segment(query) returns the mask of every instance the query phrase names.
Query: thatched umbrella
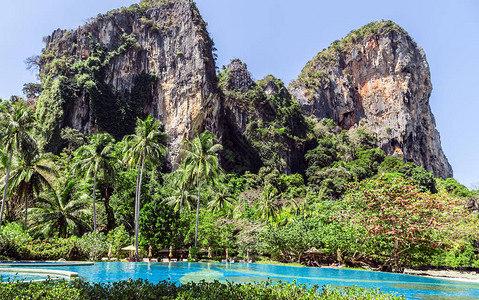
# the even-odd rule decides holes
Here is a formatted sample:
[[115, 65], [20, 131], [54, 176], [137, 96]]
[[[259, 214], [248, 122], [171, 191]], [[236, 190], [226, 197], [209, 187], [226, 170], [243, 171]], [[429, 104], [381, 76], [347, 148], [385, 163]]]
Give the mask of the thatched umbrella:
[[131, 259], [133, 255], [133, 251], [136, 251], [136, 247], [132, 245], [122, 248], [121, 249], [121, 250], [130, 251], [130, 257]]

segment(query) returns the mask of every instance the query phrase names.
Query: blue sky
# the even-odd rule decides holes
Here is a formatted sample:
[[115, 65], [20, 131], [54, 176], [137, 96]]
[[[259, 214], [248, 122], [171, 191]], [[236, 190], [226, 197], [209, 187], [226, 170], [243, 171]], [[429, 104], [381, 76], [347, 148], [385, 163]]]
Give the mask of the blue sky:
[[[328, 47], [331, 42], [372, 21], [391, 19], [404, 28], [425, 51], [431, 70], [433, 91], [430, 102], [441, 137], [442, 147], [454, 170], [454, 177], [467, 186], [479, 184], [479, 125], [479, 97], [476, 89], [479, 85], [479, 0], [437, 1], [428, 0], [378, 1], [328, 1], [306, 0], [291, 1], [277, 0], [196, 0], [197, 4], [218, 50], [218, 66], [226, 65], [233, 58], [241, 58], [247, 65], [255, 80], [271, 74], [281, 79], [287, 84], [297, 77], [304, 65], [322, 49]], [[0, 98], [8, 99], [12, 94], [21, 95], [22, 84], [35, 81], [35, 74], [25, 69], [24, 60], [28, 57], [40, 53], [43, 46], [42, 38], [58, 28], [71, 29], [82, 25], [90, 18], [114, 8], [134, 4], [135, 0], [85, 0], [81, 1], [67, 0], [19, 0], [2, 3], [3, 15], [0, 19]]]

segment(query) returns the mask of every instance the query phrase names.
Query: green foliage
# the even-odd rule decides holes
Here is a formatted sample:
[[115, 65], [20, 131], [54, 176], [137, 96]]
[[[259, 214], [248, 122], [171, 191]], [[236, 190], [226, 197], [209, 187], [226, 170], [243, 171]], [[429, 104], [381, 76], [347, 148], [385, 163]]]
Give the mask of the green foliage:
[[[167, 206], [166, 204], [150, 202], [143, 206], [140, 212], [140, 229], [141, 233], [140, 240], [140, 244], [143, 249], [147, 249], [151, 245], [154, 251], [170, 247], [170, 242], [174, 240], [174, 236], [180, 232], [182, 226], [179, 213], [174, 211], [172, 208]], [[178, 247], [182, 245], [174, 245]]]
[[396, 156], [387, 156], [381, 164], [378, 169], [378, 173], [380, 174], [385, 173], [401, 173], [408, 177], [412, 175], [412, 170], [415, 166], [413, 162], [406, 163], [400, 158]]
[[[261, 252], [271, 254], [273, 258], [284, 259], [289, 262], [294, 261], [301, 262], [303, 257], [308, 256], [308, 250], [315, 249], [324, 256], [336, 256], [337, 251], [341, 251], [344, 259], [353, 256], [355, 251], [362, 250], [360, 245], [356, 245], [356, 241], [362, 236], [363, 232], [359, 229], [352, 226], [334, 221], [333, 216], [339, 212], [335, 206], [328, 203], [324, 203], [323, 207], [323, 215], [311, 218], [301, 217], [297, 217], [293, 219], [284, 226], [278, 227], [270, 226], [260, 234], [262, 246]], [[327, 214], [333, 214], [329, 217]]]
[[68, 178], [64, 180], [62, 178], [55, 187], [36, 199], [36, 206], [30, 209], [31, 215], [31, 230], [37, 234], [48, 238], [58, 234], [61, 237], [66, 237], [72, 234], [78, 235], [82, 233], [89, 227], [85, 221], [86, 217], [91, 215], [85, 193], [82, 186], [79, 185], [77, 181]]
[[22, 90], [24, 94], [27, 98], [38, 98], [41, 94], [43, 90], [42, 84], [36, 83], [26, 83], [25, 85], [24, 83]]
[[84, 60], [80, 60], [74, 57], [60, 56], [50, 49], [45, 50], [42, 56], [42, 63], [44, 67], [41, 75], [44, 89], [39, 99], [37, 111], [39, 123], [44, 131], [43, 142], [47, 150], [57, 153], [65, 146], [60, 134], [60, 128], [70, 124], [70, 120], [63, 120], [63, 111], [68, 111], [73, 101], [86, 92], [89, 97], [96, 121], [100, 129], [109, 132], [116, 138], [121, 138], [132, 131], [137, 117], [144, 117], [141, 108], [150, 96], [149, 92], [152, 85], [157, 79], [156, 75], [143, 73], [135, 77], [132, 91], [114, 91], [104, 80], [106, 69], [115, 58], [138, 45], [134, 35], [122, 34], [122, 44], [110, 51], [94, 41], [90, 32], [88, 36], [90, 40], [91, 50], [90, 56]]
[[73, 237], [65, 239], [61, 238], [48, 240], [38, 240], [32, 241], [23, 246], [28, 249], [28, 256], [21, 257], [20, 259], [39, 260], [57, 260], [61, 258], [68, 260], [76, 260], [85, 258], [80, 251], [78, 243], [78, 238]]
[[[247, 91], [234, 90], [230, 70], [226, 68], [218, 74], [219, 87], [225, 96], [228, 110], [233, 109], [247, 115], [248, 124], [245, 131], [238, 136], [228, 137], [225, 146], [224, 156], [233, 167], [231, 169], [237, 172], [243, 172], [247, 170], [256, 171], [262, 166], [276, 168], [282, 172], [286, 170], [287, 160], [292, 148], [299, 148], [305, 141], [310, 130], [304, 116], [302, 114], [300, 105], [294, 101], [281, 80], [277, 79], [270, 75], [252, 85]], [[236, 151], [237, 147], [246, 150], [241, 152]], [[228, 122], [235, 123], [234, 119]]]
[[338, 155], [333, 143], [333, 140], [325, 138], [321, 139], [318, 139], [318, 146], [312, 150], [308, 151], [305, 156], [305, 158], [308, 163], [308, 169], [305, 173], [309, 176], [313, 176], [312, 172], [325, 167], [330, 166], [333, 162], [338, 160]]
[[130, 240], [130, 236], [126, 230], [124, 225], [123, 224], [121, 225], [116, 227], [108, 233], [107, 237], [107, 241], [110, 246], [112, 250], [112, 256], [115, 257], [120, 257], [121, 253], [121, 248], [125, 247], [131, 244]]
[[21, 225], [14, 223], [8, 223], [3, 225], [0, 229], [0, 256], [5, 257], [12, 259], [19, 259], [29, 254], [28, 252], [22, 247], [33, 240], [32, 239], [31, 236], [23, 229]]
[[186, 149], [183, 148], [184, 158], [182, 162], [182, 168], [185, 174], [183, 178], [184, 181], [196, 186], [198, 190], [198, 194], [196, 215], [196, 219], [195, 246], [197, 246], [198, 230], [199, 209], [201, 201], [201, 187], [203, 183], [214, 185], [223, 171], [218, 162], [217, 152], [223, 149], [221, 144], [215, 144], [216, 139], [209, 131], [205, 131], [202, 133], [197, 135], [193, 141], [185, 140]]
[[424, 253], [447, 248], [454, 244], [468, 239], [473, 230], [477, 230], [477, 225], [457, 198], [451, 198], [446, 195], [434, 195], [419, 192], [417, 188], [399, 176], [387, 182], [382, 181], [381, 177], [377, 180], [367, 180], [351, 185], [349, 190], [344, 199], [351, 210], [346, 218], [358, 226], [364, 226], [368, 233], [368, 238], [363, 241], [368, 243], [368, 252], [376, 259], [382, 262], [386, 269], [398, 272], [402, 271], [406, 260], [411, 261], [415, 259], [415, 253]]
[[438, 178], [436, 180], [437, 188], [439, 191], [446, 192], [454, 196], [463, 197], [467, 197], [472, 195], [473, 193], [467, 189], [468, 188], [461, 184], [455, 179], [453, 178], [448, 178], [445, 180]]
[[106, 255], [109, 249], [109, 246], [107, 238], [104, 233], [98, 232], [89, 232], [85, 234], [79, 239], [78, 244], [80, 248], [83, 255], [91, 260], [97, 260]]
[[70, 80], [65, 76], [61, 75], [49, 82], [44, 83], [45, 87], [39, 98], [36, 111], [38, 123], [41, 129], [38, 134], [41, 138], [40, 142], [46, 151], [58, 153], [63, 146], [63, 143], [60, 138], [60, 124], [64, 123], [63, 116], [65, 107], [74, 100], [78, 89], [75, 83]]
[[456, 245], [451, 249], [447, 250], [449, 251], [439, 253], [431, 257], [427, 257], [425, 264], [433, 266], [457, 267], [470, 267], [479, 268], [479, 260], [477, 256], [477, 247], [473, 246], [475, 244], [470, 242], [463, 245]]
[[432, 193], [436, 193], [437, 192], [436, 187], [436, 182], [434, 176], [432, 172], [428, 172], [422, 167], [417, 167], [412, 170], [411, 178], [413, 184], [415, 184], [420, 192], [426, 192], [428, 191]]
[[236, 299], [253, 300], [260, 299], [269, 300], [292, 299], [302, 300], [317, 299], [354, 299], [358, 300], [375, 299], [383, 300], [406, 299], [402, 296], [397, 296], [380, 292], [379, 289], [373, 290], [355, 287], [349, 287], [342, 289], [315, 286], [311, 287], [296, 283], [281, 283], [274, 284], [267, 282], [254, 284], [250, 283], [241, 284], [230, 282], [223, 283], [218, 281], [208, 283], [204, 281], [197, 283], [192, 282], [184, 284], [178, 286], [174, 283], [163, 281], [155, 284], [139, 279], [137, 280], [123, 281], [116, 283], [108, 283], [96, 284], [78, 280], [72, 282], [64, 281], [49, 281], [34, 283], [15, 282], [8, 284], [0, 284], [0, 289], [3, 299], [43, 299], [47, 300], [58, 299], [84, 300], [89, 299], [124, 299], [128, 300], [139, 299], [199, 299], [203, 300], [212, 299], [224, 300], [229, 299]]
[[66, 239], [61, 238], [34, 240], [19, 224], [13, 223], [9, 223], [2, 227], [0, 234], [0, 256], [17, 260], [55, 260], [62, 258], [69, 260], [76, 260], [84, 258], [80, 252], [78, 244], [78, 238], [74, 237]]

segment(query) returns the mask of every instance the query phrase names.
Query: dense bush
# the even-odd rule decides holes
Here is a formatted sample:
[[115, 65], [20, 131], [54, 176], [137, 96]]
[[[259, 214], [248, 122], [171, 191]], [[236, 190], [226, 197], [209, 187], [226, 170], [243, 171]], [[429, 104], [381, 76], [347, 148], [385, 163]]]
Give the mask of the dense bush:
[[[110, 244], [104, 234], [100, 233], [88, 233], [80, 238], [73, 236], [69, 238], [34, 239], [23, 229], [21, 225], [14, 223], [10, 223], [2, 227], [0, 231], [0, 256], [4, 259], [27, 260], [57, 260], [61, 258], [68, 260], [98, 259], [107, 254]], [[112, 234], [119, 239], [118, 235]]]
[[27, 251], [25, 251], [26, 257], [21, 257], [21, 259], [40, 260], [57, 260], [61, 258], [68, 260], [74, 260], [83, 259], [84, 257], [81, 253], [78, 244], [78, 239], [74, 235], [72, 238], [68, 238], [64, 239], [62, 238], [46, 240], [36, 240], [32, 241], [25, 245], [20, 245], [24, 250], [26, 246]]
[[222, 283], [218, 281], [207, 283], [203, 281], [199, 283], [189, 283], [178, 286], [174, 283], [164, 281], [154, 284], [141, 280], [134, 280], [103, 284], [95, 284], [82, 281], [75, 281], [70, 283], [65, 281], [33, 283], [22, 283], [0, 284], [0, 293], [3, 299], [70, 299], [74, 300], [79, 299], [83, 300], [90, 299], [106, 299], [110, 300], [123, 299], [216, 299], [243, 299], [248, 300], [265, 299], [277, 300], [284, 299], [354, 299], [358, 300], [367, 299], [406, 299], [402, 296], [397, 296], [383, 293], [378, 290], [372, 290], [354, 287], [347, 288], [343, 290], [326, 287], [321, 288], [317, 286], [309, 287], [300, 284], [290, 283], [279, 283], [274, 285], [269, 282], [258, 284], [239, 284], [230, 282]]

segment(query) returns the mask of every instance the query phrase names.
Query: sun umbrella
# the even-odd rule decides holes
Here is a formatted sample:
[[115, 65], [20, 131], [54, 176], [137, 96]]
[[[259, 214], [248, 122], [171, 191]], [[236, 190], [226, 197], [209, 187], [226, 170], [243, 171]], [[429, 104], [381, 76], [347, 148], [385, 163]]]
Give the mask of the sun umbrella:
[[134, 251], [136, 250], [136, 247], [132, 245], [122, 248], [121, 249], [121, 250]]

